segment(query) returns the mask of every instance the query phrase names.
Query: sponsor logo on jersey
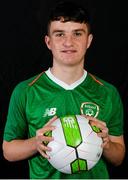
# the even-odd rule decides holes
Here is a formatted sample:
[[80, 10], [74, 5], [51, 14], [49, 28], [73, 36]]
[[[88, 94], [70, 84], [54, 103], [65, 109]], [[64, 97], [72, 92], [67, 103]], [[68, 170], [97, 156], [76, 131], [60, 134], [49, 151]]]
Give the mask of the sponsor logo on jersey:
[[81, 105], [80, 111], [81, 109], [81, 114], [87, 115], [90, 116], [97, 117], [99, 113], [99, 106], [96, 104], [92, 102], [83, 102]]
[[54, 116], [56, 114], [57, 108], [46, 108], [45, 112], [44, 113], [43, 117], [52, 116]]

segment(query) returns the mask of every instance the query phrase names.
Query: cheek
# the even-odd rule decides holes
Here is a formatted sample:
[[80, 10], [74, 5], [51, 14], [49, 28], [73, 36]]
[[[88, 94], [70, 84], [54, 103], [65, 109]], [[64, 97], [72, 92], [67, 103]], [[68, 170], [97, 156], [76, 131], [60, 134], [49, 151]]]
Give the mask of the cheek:
[[85, 54], [87, 50], [87, 44], [84, 43], [83, 45], [82, 42], [79, 46], [79, 48], [78, 52], [79, 56], [83, 56], [81, 57], [85, 56]]
[[60, 46], [59, 45], [55, 43], [56, 44], [52, 43], [51, 45], [51, 49], [50, 49], [53, 55], [54, 56], [58, 56], [60, 53]]
[[87, 48], [87, 43], [83, 42], [85, 43], [80, 43], [79, 45], [79, 49], [81, 52], [85, 52]]
[[86, 52], [87, 48], [88, 50], [88, 44], [86, 40], [85, 42], [81, 43], [81, 51]]
[[56, 46], [60, 41], [55, 38], [52, 38], [50, 42], [51, 46]]
[[58, 41], [55, 42], [51, 44], [51, 48], [52, 50], [57, 52], [57, 51], [61, 50], [62, 46], [60, 42]]

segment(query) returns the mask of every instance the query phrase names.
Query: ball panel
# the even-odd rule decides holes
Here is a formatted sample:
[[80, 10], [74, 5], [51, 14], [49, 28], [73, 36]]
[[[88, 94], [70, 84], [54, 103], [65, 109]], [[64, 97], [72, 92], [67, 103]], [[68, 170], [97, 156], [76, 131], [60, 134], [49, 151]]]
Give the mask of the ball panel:
[[67, 146], [66, 143], [64, 135], [61, 124], [60, 120], [58, 120], [53, 123], [56, 127], [52, 132], [52, 136], [54, 139], [54, 140], [48, 143], [48, 147], [49, 147], [53, 150], [51, 151], [47, 151], [47, 154], [50, 156], [52, 156], [60, 151]]
[[88, 170], [92, 169], [97, 163], [97, 161], [93, 161], [87, 160]]
[[91, 133], [93, 131], [91, 127], [88, 122], [89, 122], [88, 119], [85, 118], [85, 117], [78, 115], [77, 114], [77, 118], [79, 125], [82, 136], [82, 140], [85, 141], [83, 140], [87, 138], [85, 137], [88, 137]]
[[86, 138], [84, 138], [83, 142], [88, 143], [95, 144], [93, 145], [101, 146], [102, 142], [102, 140], [97, 134], [97, 132], [96, 134], [93, 130]]
[[[55, 139], [52, 141], [55, 141], [61, 144], [62, 143], [65, 147], [66, 145], [66, 143], [63, 131], [62, 127], [60, 126], [61, 127], [56, 127], [52, 132], [52, 137]], [[47, 145], [50, 146], [50, 144]]]
[[101, 156], [102, 152], [102, 148], [99, 146], [97, 146], [93, 144], [86, 143], [82, 143], [77, 149], [79, 157], [80, 158], [88, 160], [97, 162]]
[[81, 171], [86, 171], [87, 169], [87, 161], [82, 159], [76, 159], [75, 161], [71, 163], [71, 169], [72, 173], [77, 173]]
[[48, 147], [51, 147], [53, 149], [51, 151], [47, 151], [47, 153], [50, 157], [55, 155], [64, 148], [65, 148], [66, 144], [60, 143], [61, 142], [52, 141], [50, 143], [49, 141]]
[[51, 158], [47, 160], [57, 169], [61, 169], [66, 166], [70, 164], [70, 162], [72, 162], [76, 159], [76, 155], [75, 150], [74, 148], [68, 147], [66, 146], [57, 153], [52, 156], [49, 157]]
[[72, 174], [71, 169], [71, 167], [69, 163], [68, 165], [67, 165], [62, 168], [58, 169], [60, 172], [68, 174]]
[[52, 124], [53, 125], [60, 128], [61, 127], [62, 127], [61, 123], [60, 118], [56, 119]]
[[76, 116], [72, 115], [73, 116], [69, 115], [71, 116], [65, 116], [60, 118], [62, 125], [63, 130], [66, 142], [67, 145], [73, 147], [77, 147], [80, 143], [81, 145], [82, 140], [81, 133], [80, 131], [78, 122]]

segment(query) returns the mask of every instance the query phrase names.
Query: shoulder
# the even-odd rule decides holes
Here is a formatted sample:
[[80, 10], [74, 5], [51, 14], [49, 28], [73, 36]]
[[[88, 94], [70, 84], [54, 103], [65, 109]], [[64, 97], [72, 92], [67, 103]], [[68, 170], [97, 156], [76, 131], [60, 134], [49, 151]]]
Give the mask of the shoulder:
[[20, 82], [16, 85], [13, 91], [13, 94], [17, 95], [16, 94], [18, 95], [19, 94], [23, 95], [21, 94], [23, 94], [27, 91], [30, 91], [28, 90], [32, 88], [31, 87], [35, 84], [39, 83], [42, 75], [45, 73], [43, 72], [40, 73], [30, 78]]
[[107, 93], [115, 95], [113, 94], [119, 94], [119, 93], [116, 87], [112, 84], [107, 81], [106, 81], [103, 79], [93, 74], [89, 73], [88, 72], [89, 78], [90, 78], [92, 83], [95, 87], [101, 91], [103, 91]]
[[106, 81], [99, 77], [93, 74], [89, 73], [88, 73], [90, 77], [92, 80], [93, 81], [98, 85], [100, 86], [112, 88], [117, 88], [115, 86], [107, 81]]

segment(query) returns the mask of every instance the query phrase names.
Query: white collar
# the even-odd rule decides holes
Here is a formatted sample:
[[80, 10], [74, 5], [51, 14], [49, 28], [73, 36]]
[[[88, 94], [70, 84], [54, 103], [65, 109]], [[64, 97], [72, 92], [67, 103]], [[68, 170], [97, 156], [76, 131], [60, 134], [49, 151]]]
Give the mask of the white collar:
[[46, 75], [54, 82], [66, 90], [72, 90], [82, 83], [85, 79], [87, 75], [87, 71], [85, 70], [84, 69], [84, 73], [82, 77], [81, 78], [70, 85], [69, 85], [55, 77], [51, 72], [50, 67], [46, 72], [45, 70]]

